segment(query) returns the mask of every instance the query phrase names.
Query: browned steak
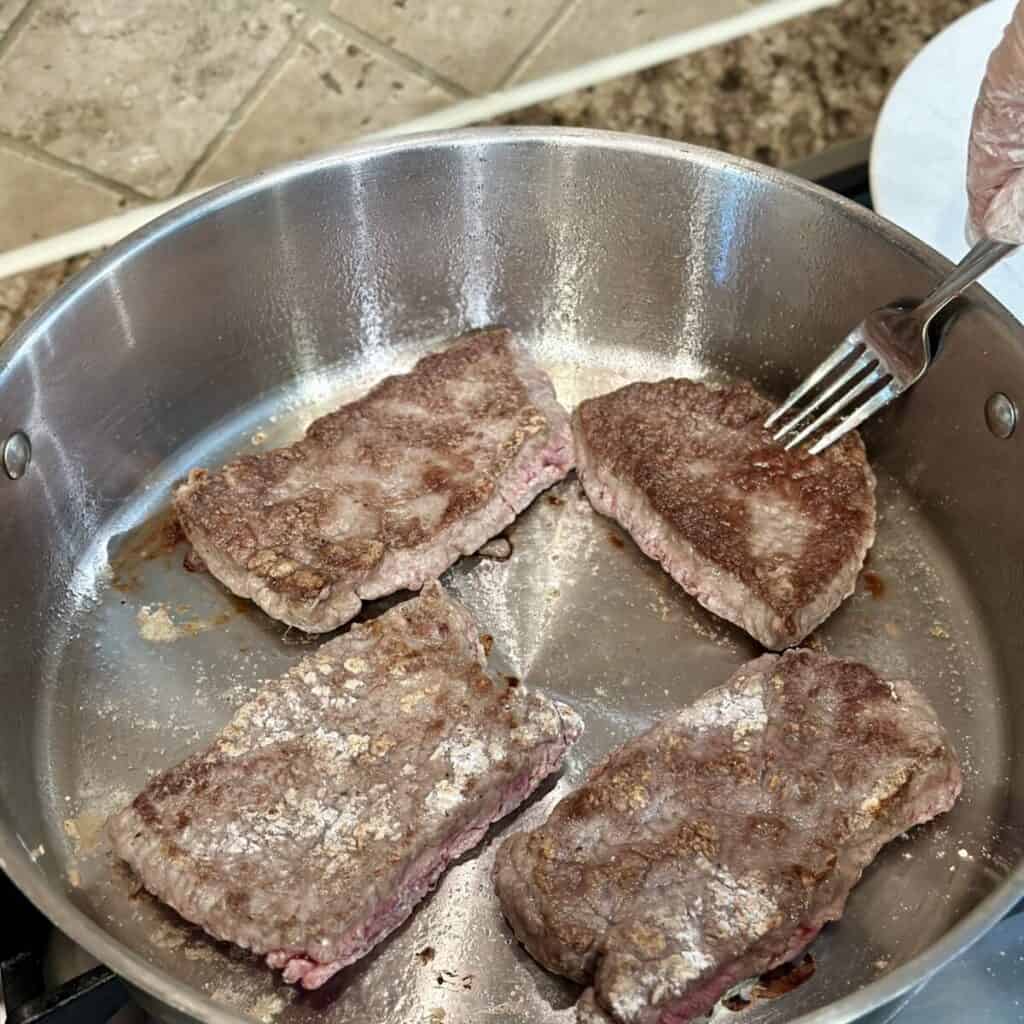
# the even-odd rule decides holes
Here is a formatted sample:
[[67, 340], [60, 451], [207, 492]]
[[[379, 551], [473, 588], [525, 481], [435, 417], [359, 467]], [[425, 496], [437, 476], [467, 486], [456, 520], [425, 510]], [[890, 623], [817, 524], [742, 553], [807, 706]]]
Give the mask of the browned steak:
[[886, 841], [952, 807], [962, 785], [959, 763], [931, 706], [908, 682], [885, 682], [864, 665], [799, 650], [749, 661], [727, 682], [615, 751], [580, 788], [561, 801], [541, 829], [511, 836], [498, 850], [495, 871], [498, 896], [514, 931], [532, 955], [549, 969], [591, 986], [578, 1005], [579, 1021], [615, 1021], [625, 1024], [679, 1024], [708, 1011], [730, 986], [793, 958], [828, 921], [839, 918], [849, 891]]
[[583, 726], [571, 708], [489, 677], [475, 626], [468, 612], [431, 582], [418, 597], [324, 645], [244, 705], [208, 749], [155, 777], [135, 800], [107, 824], [115, 852], [131, 865], [147, 889], [214, 936], [260, 953], [289, 980], [315, 989], [342, 967], [358, 959], [405, 920], [450, 862], [480, 841], [490, 824], [511, 811], [558, 765]]
[[434, 579], [463, 554], [470, 554], [510, 523], [540, 492], [566, 475], [574, 463], [568, 417], [556, 400], [550, 380], [503, 328], [494, 328], [465, 334], [440, 352], [423, 358], [410, 373], [385, 379], [363, 397], [312, 423], [303, 439], [288, 447], [240, 458], [214, 473], [196, 468], [175, 495], [175, 506], [190, 543], [212, 573], [238, 595], [252, 599], [269, 615], [310, 632], [330, 631], [355, 616], [363, 602]]
[[820, 456], [785, 451], [761, 426], [773, 406], [744, 381], [721, 389], [682, 378], [635, 384], [582, 403], [572, 418], [579, 475], [594, 509], [621, 522], [645, 554], [659, 561], [672, 578], [709, 610], [737, 624], [768, 648], [781, 649], [797, 643], [832, 613], [851, 592], [875, 533], [874, 480], [859, 436], [852, 434]]

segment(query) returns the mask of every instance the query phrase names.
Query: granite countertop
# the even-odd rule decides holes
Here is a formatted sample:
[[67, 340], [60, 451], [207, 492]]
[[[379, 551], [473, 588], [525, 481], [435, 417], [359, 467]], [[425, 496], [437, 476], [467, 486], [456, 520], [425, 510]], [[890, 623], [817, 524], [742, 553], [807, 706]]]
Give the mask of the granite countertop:
[[65, 261], [28, 273], [0, 280], [0, 343], [40, 304], [53, 293], [67, 280], [90, 262], [93, 255], [86, 255]]
[[[979, 4], [979, 0], [847, 0], [839, 5], [645, 71], [616, 79], [510, 115], [500, 123], [570, 125], [643, 133], [708, 146], [777, 166], [786, 166], [842, 144], [869, 136], [887, 91], [903, 68], [937, 31]], [[90, 260], [82, 257], [0, 282], [0, 339], [5, 338], [34, 307]]]
[[592, 127], [647, 134], [707, 146], [783, 168], [834, 146], [869, 136], [888, 91], [902, 70], [932, 36], [979, 4], [981, 0], [847, 0], [843, 3], [660, 66], [614, 80], [510, 115], [501, 123], [521, 125], [553, 124]]

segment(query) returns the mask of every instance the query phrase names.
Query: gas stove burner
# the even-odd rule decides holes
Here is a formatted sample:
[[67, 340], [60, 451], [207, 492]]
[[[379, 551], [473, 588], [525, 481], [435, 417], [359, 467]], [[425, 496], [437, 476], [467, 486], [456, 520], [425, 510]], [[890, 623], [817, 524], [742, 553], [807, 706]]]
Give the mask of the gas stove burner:
[[0, 1024], [115, 1024], [129, 1024], [119, 1012], [128, 1005], [129, 995], [126, 985], [107, 968], [100, 965], [63, 936], [31, 904], [0, 871], [0, 919], [5, 923], [0, 932]]

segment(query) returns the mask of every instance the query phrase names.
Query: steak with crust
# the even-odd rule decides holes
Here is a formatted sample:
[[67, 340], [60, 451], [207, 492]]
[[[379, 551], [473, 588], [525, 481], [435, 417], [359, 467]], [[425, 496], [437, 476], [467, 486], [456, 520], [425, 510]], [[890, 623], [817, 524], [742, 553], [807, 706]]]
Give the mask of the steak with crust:
[[490, 825], [518, 806], [559, 763], [583, 726], [570, 708], [488, 676], [476, 628], [468, 612], [433, 582], [417, 597], [325, 644], [239, 709], [209, 748], [155, 777], [130, 805], [107, 823], [114, 851], [134, 869], [145, 888], [212, 935], [266, 956], [269, 966], [283, 969], [285, 979], [313, 989], [360, 957], [402, 923], [451, 862], [480, 842]]
[[746, 381], [720, 388], [684, 379], [669, 379], [654, 383], [635, 383], [580, 404], [573, 418], [578, 473], [593, 508], [619, 521], [645, 554], [661, 563], [670, 576], [710, 611], [742, 627], [767, 648], [780, 649], [799, 643], [849, 596], [875, 534], [875, 482], [859, 436], [852, 433], [820, 455], [784, 450], [761, 425], [774, 407]]
[[577, 1007], [580, 1022], [613, 1021], [623, 1024], [679, 1024], [706, 1013], [731, 986], [792, 959], [826, 923], [840, 917], [849, 892], [883, 845], [909, 828], [951, 808], [961, 789], [958, 761], [930, 703], [908, 682], [886, 682], [862, 664], [798, 650], [751, 660], [726, 682], [613, 752], [576, 791], [563, 799], [540, 829], [511, 836], [498, 849], [494, 873], [501, 906], [517, 937], [544, 967], [589, 986]]
[[355, 616], [363, 602], [407, 588], [417, 589], [505, 528], [543, 490], [564, 477], [574, 465], [568, 416], [556, 401], [550, 380], [504, 327], [463, 334], [442, 351], [424, 357], [408, 374], [386, 378], [363, 397], [313, 422], [300, 442], [264, 453], [243, 456], [215, 472], [195, 468], [174, 496], [175, 509], [189, 541], [210, 572], [236, 594], [251, 599], [272, 617], [309, 632], [330, 631]]

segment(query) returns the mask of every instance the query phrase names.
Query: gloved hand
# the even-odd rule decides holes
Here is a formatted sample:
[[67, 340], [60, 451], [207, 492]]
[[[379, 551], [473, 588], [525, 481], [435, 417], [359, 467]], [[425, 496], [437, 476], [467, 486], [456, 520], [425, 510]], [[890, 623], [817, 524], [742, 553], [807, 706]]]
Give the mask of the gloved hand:
[[1019, 1], [1003, 38], [991, 54], [974, 111], [969, 142], [967, 174], [968, 210], [968, 234], [971, 241], [986, 237], [1008, 242], [1024, 242], [1024, 0]]

